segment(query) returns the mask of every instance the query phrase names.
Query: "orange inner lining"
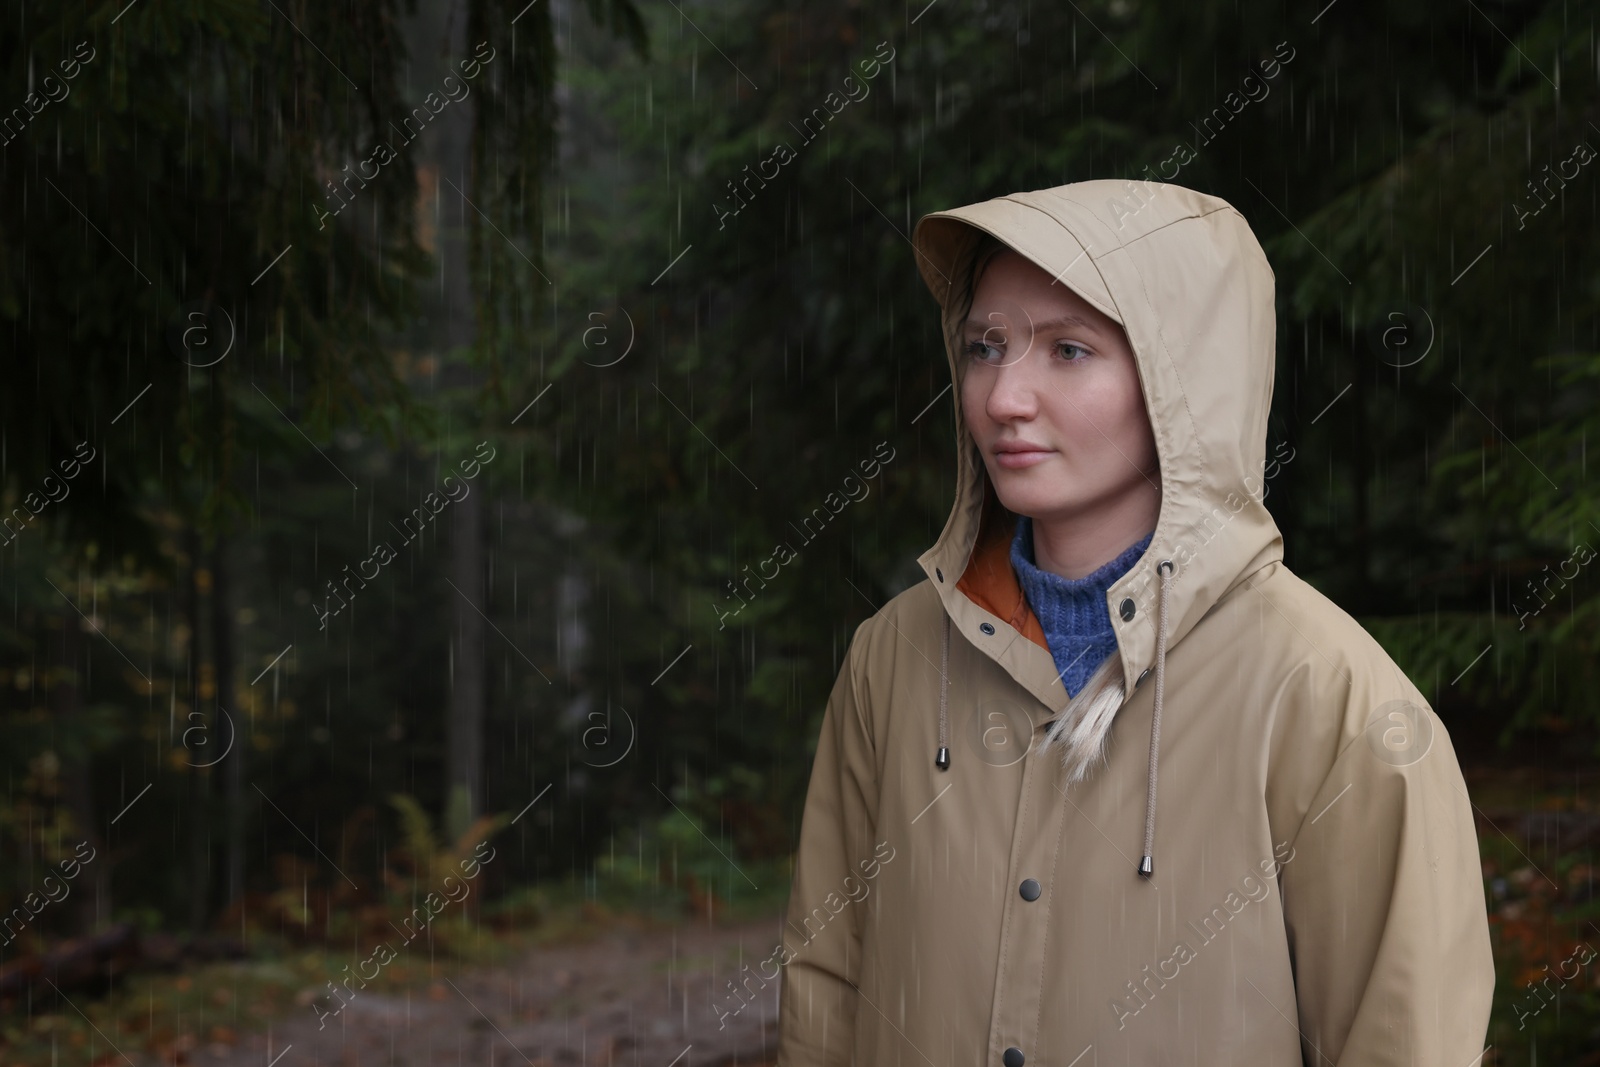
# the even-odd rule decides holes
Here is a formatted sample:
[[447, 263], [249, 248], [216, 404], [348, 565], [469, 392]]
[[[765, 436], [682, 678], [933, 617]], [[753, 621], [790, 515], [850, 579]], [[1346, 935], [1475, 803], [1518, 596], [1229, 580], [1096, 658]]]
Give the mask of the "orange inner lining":
[[1009, 556], [1011, 540], [1004, 530], [989, 528], [980, 531], [979, 541], [956, 588], [977, 605], [1004, 620], [1020, 633], [1048, 652], [1049, 648], [1042, 626], [1028, 604], [1015, 575]]

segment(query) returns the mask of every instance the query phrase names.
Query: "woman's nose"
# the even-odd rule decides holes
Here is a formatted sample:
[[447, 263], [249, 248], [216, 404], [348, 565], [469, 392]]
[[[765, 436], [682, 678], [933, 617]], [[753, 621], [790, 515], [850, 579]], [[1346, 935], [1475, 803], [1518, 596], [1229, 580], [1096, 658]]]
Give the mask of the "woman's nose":
[[989, 394], [987, 408], [991, 417], [997, 421], [1031, 417], [1037, 412], [1037, 400], [1032, 370], [1037, 361], [1028, 353], [1019, 356], [1008, 360], [995, 368], [994, 377]]

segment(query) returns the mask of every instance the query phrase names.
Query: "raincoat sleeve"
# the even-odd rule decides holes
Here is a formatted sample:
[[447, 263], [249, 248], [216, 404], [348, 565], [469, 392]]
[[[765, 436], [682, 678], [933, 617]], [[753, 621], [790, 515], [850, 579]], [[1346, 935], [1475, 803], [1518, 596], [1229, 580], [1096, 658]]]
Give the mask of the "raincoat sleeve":
[[864, 630], [858, 628], [826, 706], [803, 813], [799, 843], [784, 928], [783, 978], [780, 995], [778, 1067], [851, 1063], [858, 1001], [857, 988], [861, 964], [863, 905], [850, 900], [878, 869], [873, 845], [878, 803], [877, 765], [870, 719], [859, 676]]
[[1477, 840], [1469, 798], [1449, 737], [1420, 694], [1378, 703], [1350, 701], [1344, 744], [1305, 813], [1281, 872], [1285, 913], [1294, 972], [1304, 1062], [1311, 1067], [1477, 1067], [1481, 1060], [1495, 979]]

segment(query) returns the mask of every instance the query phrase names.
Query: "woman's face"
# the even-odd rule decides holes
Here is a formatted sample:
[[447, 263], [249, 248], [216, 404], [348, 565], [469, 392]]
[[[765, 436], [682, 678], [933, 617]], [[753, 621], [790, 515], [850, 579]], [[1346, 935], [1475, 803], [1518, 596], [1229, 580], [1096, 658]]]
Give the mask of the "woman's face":
[[1039, 522], [1071, 522], [1092, 516], [1147, 515], [1152, 525], [1160, 500], [1157, 454], [1131, 348], [1123, 328], [1014, 250], [1002, 250], [989, 260], [980, 277], [963, 334], [961, 397], [964, 417], [1002, 504]]

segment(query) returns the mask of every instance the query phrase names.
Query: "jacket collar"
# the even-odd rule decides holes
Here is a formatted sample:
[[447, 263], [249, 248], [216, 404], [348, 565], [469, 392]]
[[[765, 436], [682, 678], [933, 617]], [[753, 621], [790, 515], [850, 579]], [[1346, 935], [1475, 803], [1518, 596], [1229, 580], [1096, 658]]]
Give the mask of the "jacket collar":
[[1042, 625], [1032, 610], [1020, 585], [1009, 557], [1010, 541], [1003, 537], [991, 536], [973, 552], [956, 588], [977, 606], [1006, 622], [1020, 635], [1048, 652], [1049, 648]]

